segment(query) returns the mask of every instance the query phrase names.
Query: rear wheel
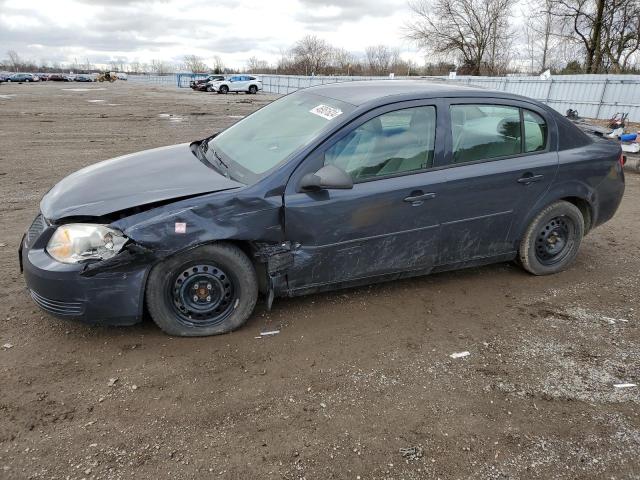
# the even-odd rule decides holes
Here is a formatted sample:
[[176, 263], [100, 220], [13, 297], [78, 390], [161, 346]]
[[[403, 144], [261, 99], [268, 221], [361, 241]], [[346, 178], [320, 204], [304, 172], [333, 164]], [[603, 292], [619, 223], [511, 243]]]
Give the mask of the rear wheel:
[[249, 88], [248, 93], [253, 94], [257, 94], [258, 89], [257, 86], [253, 85], [252, 84]]
[[218, 91], [222, 94], [227, 94], [229, 91], [229, 87], [225, 85], [223, 85], [219, 87]]
[[524, 269], [535, 275], [546, 275], [556, 273], [565, 270], [574, 260], [578, 252], [584, 232], [584, 219], [580, 210], [574, 205], [565, 201], [558, 201], [548, 206], [537, 215], [529, 226], [520, 244], [519, 259]]
[[212, 91], [213, 93], [213, 88], [211, 86], [207, 86], [206, 89], [206, 91], [211, 93]]
[[147, 307], [154, 321], [162, 330], [171, 335], [182, 336], [204, 336], [225, 333], [239, 328], [250, 316], [256, 303], [258, 292], [257, 277], [251, 261], [239, 248], [228, 244], [213, 244], [200, 247], [168, 259], [153, 268], [150, 274], [146, 294]]

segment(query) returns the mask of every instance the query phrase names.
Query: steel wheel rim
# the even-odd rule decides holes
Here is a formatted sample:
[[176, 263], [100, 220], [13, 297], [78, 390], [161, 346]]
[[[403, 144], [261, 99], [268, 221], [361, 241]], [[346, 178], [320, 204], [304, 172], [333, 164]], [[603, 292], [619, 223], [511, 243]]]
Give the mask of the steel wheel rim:
[[217, 325], [224, 321], [232, 312], [236, 299], [236, 289], [233, 281], [226, 271], [216, 265], [210, 264], [192, 264], [181, 269], [171, 282], [169, 294], [178, 319], [182, 324], [192, 327], [209, 327]]
[[543, 265], [548, 266], [554, 265], [563, 261], [567, 256], [571, 250], [573, 245], [573, 238], [575, 231], [575, 224], [569, 217], [563, 216], [559, 216], [551, 219], [538, 231], [535, 244], [535, 252], [537, 260]]

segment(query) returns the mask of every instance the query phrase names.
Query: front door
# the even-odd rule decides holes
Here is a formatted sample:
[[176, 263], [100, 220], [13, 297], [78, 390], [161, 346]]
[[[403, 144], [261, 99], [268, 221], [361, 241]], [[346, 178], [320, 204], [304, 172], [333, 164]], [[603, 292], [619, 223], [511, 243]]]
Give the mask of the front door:
[[287, 239], [298, 246], [293, 268], [289, 270], [288, 282], [292, 290], [412, 270], [428, 270], [435, 263], [440, 229], [438, 214], [444, 191], [446, 172], [434, 169], [434, 159], [442, 153], [436, 147], [436, 108], [433, 104], [407, 107], [388, 107], [368, 114], [329, 140], [313, 157], [305, 160], [314, 164], [314, 171], [323, 165], [334, 164], [352, 175], [354, 185], [352, 190], [325, 190], [318, 192], [299, 192], [294, 185], [289, 185], [285, 194], [285, 232]]
[[450, 125], [448, 171], [446, 195], [451, 203], [442, 212], [442, 234], [438, 264], [449, 264], [491, 257], [515, 252], [512, 231], [514, 220], [522, 218], [551, 185], [558, 168], [558, 154], [550, 146], [552, 142], [547, 122], [542, 111], [534, 111], [535, 107], [524, 108], [519, 103], [497, 105], [488, 103], [482, 104], [476, 100], [466, 104], [462, 99], [449, 106]]

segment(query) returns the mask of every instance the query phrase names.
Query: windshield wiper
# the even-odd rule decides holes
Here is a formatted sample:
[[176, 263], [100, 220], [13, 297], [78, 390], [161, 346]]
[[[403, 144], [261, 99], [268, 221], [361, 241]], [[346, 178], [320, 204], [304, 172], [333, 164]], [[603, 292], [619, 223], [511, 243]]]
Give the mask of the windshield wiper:
[[228, 174], [229, 166], [224, 162], [218, 153], [214, 150], [212, 150], [214, 156], [218, 161], [226, 170], [227, 176]]

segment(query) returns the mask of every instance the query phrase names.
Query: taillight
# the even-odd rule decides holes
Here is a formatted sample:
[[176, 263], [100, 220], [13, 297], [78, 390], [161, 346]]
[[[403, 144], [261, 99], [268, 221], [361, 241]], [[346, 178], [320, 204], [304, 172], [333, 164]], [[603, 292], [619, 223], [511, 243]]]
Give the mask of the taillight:
[[623, 153], [621, 153], [619, 158], [619, 162], [622, 168], [625, 164], [627, 159], [626, 158]]

